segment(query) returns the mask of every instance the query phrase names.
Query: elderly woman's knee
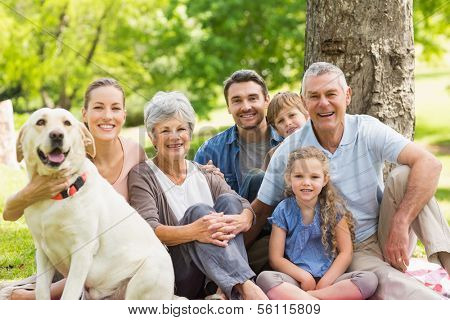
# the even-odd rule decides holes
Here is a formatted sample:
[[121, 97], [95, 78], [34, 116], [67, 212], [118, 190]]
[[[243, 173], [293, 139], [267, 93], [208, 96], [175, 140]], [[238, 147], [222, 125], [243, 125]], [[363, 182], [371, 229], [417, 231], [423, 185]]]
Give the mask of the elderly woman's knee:
[[180, 222], [183, 224], [188, 224], [193, 222], [207, 215], [212, 211], [214, 211], [214, 209], [210, 206], [206, 204], [202, 203], [199, 203], [191, 206], [187, 209], [183, 218]]
[[224, 193], [217, 197], [214, 208], [215, 208], [217, 212], [222, 212], [225, 214], [238, 214], [242, 212], [243, 208], [240, 198], [235, 194], [228, 193]]

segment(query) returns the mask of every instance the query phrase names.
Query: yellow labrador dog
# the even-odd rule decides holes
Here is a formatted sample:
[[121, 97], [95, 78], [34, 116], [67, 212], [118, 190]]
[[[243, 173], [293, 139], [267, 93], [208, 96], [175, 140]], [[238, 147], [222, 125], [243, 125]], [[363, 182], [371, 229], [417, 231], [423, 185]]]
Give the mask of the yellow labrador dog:
[[56, 176], [60, 175], [62, 170], [71, 172], [70, 188], [51, 199], [38, 202], [27, 208], [24, 214], [36, 247], [37, 274], [36, 295], [37, 299], [50, 299], [50, 285], [56, 269], [67, 278], [62, 299], [79, 299], [82, 292], [92, 299], [100, 299], [121, 297], [127, 299], [174, 299], [174, 276], [172, 264], [169, 254], [146, 222], [112, 187], [98, 172], [95, 166], [86, 157], [86, 152], [94, 157], [95, 151], [92, 135], [71, 113], [63, 109], [53, 109], [43, 108], [33, 113], [20, 131], [17, 142], [17, 156], [19, 161], [24, 157], [30, 178], [33, 174]]

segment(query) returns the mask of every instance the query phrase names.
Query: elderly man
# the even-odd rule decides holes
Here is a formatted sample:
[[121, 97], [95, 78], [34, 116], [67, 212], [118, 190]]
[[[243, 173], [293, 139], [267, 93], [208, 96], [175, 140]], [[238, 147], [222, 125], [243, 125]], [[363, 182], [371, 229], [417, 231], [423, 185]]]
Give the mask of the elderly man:
[[[429, 260], [442, 264], [448, 273], [450, 269], [450, 230], [433, 196], [437, 186], [442, 165], [433, 155], [374, 118], [366, 115], [346, 115], [346, 107], [350, 104], [352, 91], [346, 82], [343, 72], [337, 67], [329, 63], [319, 62], [311, 65], [305, 73], [302, 83], [302, 99], [311, 118], [304, 127], [286, 139], [273, 156], [256, 200], [252, 204], [257, 216], [257, 221], [248, 236], [253, 239], [276, 205], [283, 197], [284, 184], [283, 175], [289, 153], [302, 146], [312, 145], [323, 151], [329, 159], [331, 179], [345, 199], [356, 220], [356, 243], [353, 260], [349, 271], [364, 270], [375, 272], [379, 279], [379, 287], [374, 297], [384, 299], [440, 299], [439, 295], [404, 273], [408, 265], [410, 256], [416, 244], [416, 234], [425, 246]], [[384, 161], [403, 165], [391, 172], [384, 187], [382, 172]]]

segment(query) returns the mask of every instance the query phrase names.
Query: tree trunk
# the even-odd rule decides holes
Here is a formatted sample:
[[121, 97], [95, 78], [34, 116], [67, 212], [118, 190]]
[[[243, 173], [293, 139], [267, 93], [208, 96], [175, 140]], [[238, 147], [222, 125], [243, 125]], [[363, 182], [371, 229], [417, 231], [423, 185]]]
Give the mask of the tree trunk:
[[[101, 34], [102, 36], [103, 25], [104, 21], [108, 18], [109, 13], [112, 9], [114, 7], [110, 5], [105, 8], [105, 9], [99, 21], [97, 26], [95, 35], [93, 40], [92, 41], [91, 45], [86, 57], [85, 58], [85, 67], [89, 66], [90, 65], [92, 61], [100, 40]], [[70, 110], [71, 104], [70, 106], [71, 103], [75, 98], [77, 94], [80, 89], [80, 85], [75, 85], [73, 88], [72, 94], [71, 95], [67, 97], [67, 102], [68, 106], [66, 109]], [[98, 65], [95, 66], [99, 67]]]
[[41, 89], [40, 91], [43, 104], [44, 107], [53, 108], [55, 108], [55, 104], [54, 102], [48, 93], [45, 89]]
[[100, 37], [102, 33], [103, 23], [106, 18], [107, 18], [109, 13], [112, 8], [112, 6], [107, 6], [104, 11], [101, 17], [97, 26], [95, 36], [93, 40], [85, 61], [85, 66], [88, 66], [91, 62], [95, 53], [98, 44], [100, 40]]
[[305, 69], [314, 62], [323, 61], [333, 63], [342, 69], [353, 92], [352, 102], [347, 111], [353, 114], [366, 114], [376, 117], [408, 138], [413, 139], [415, 118], [414, 111], [414, 49], [412, 15], [412, 0], [307, 0], [307, 15]]
[[58, 106], [67, 110], [70, 110], [71, 108], [71, 101], [66, 91], [67, 91], [66, 86], [67, 88], [67, 75], [65, 74], [60, 76], [60, 82], [61, 86], [59, 95], [59, 99], [57, 105]]
[[14, 128], [13, 109], [11, 100], [7, 100], [5, 101], [0, 101], [0, 164], [5, 164], [14, 168], [18, 168], [18, 164], [16, 158], [16, 154], [15, 137]]

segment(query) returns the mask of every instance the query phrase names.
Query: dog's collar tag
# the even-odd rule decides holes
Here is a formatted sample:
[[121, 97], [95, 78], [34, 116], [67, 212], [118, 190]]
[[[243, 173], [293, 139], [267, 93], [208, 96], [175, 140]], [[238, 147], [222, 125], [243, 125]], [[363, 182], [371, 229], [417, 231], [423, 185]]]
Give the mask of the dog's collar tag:
[[64, 190], [56, 195], [57, 196], [52, 197], [53, 200], [62, 200], [69, 197], [74, 195], [85, 183], [87, 177], [86, 173], [83, 173], [82, 175], [78, 177], [72, 185], [66, 190]]

